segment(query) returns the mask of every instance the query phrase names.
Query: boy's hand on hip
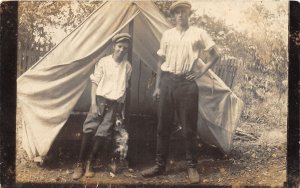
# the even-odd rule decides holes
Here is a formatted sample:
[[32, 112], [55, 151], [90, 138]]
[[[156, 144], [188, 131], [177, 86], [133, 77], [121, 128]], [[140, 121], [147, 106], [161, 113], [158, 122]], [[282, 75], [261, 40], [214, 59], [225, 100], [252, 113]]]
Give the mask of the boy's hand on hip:
[[191, 71], [187, 73], [185, 78], [190, 81], [193, 81], [201, 77], [207, 72], [207, 68], [205, 68], [207, 67], [203, 68], [199, 71], [197, 72]]

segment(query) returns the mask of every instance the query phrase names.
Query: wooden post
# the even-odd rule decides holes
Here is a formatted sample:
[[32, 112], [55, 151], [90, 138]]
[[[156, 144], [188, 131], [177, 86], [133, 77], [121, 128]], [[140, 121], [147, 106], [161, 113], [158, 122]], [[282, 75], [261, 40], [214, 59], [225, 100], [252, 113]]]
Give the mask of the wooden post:
[[[128, 88], [126, 97], [125, 112], [126, 122], [127, 126], [129, 122], [130, 110], [130, 104], [131, 100], [130, 102], [131, 85], [131, 78], [128, 82]], [[131, 35], [132, 39], [131, 44], [128, 51], [128, 60], [131, 64], [132, 66], [133, 62], [132, 64], [133, 56], [133, 38], [134, 20], [132, 20], [129, 24], [129, 34]]]
[[133, 34], [134, 24], [134, 20], [132, 20], [129, 24], [129, 34], [130, 34], [132, 38], [132, 42], [129, 49], [128, 54], [128, 60], [132, 65], [133, 50]]

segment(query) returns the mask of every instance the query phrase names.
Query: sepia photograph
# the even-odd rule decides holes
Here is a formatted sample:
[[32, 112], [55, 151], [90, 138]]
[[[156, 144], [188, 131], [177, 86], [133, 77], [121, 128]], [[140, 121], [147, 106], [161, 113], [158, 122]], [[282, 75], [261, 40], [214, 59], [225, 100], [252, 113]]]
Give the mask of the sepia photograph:
[[250, 1], [209, 0], [145, 1], [85, 1], [74, 0], [70, 1], [22, 1], [18, 3], [16, 130], [15, 180], [17, 184], [29, 183], [113, 185], [178, 186], [193, 185], [224, 186], [272, 186], [283, 187], [287, 180], [288, 65], [288, 30], [289, 2], [282, 0]]

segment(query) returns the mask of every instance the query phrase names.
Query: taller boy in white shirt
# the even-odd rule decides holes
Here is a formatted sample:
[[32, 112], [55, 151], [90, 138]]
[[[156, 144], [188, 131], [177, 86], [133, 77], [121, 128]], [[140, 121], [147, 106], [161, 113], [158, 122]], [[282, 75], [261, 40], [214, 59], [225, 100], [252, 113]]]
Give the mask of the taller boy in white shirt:
[[[200, 181], [199, 175], [196, 169], [197, 158], [196, 153], [197, 114], [198, 112], [198, 88], [194, 80], [199, 78], [206, 73], [208, 69], [218, 61], [220, 57], [215, 47], [215, 44], [206, 32], [202, 29], [195, 27], [189, 25], [189, 18], [191, 14], [191, 4], [187, 1], [177, 1], [171, 5], [170, 10], [174, 17], [176, 22], [176, 26], [164, 32], [160, 44], [160, 48], [157, 53], [160, 58], [157, 69], [157, 74], [156, 87], [153, 95], [159, 102], [157, 136], [156, 165], [153, 167], [142, 172], [143, 177], [153, 177], [163, 174], [166, 168], [166, 163], [169, 146], [169, 141], [175, 114], [176, 113], [183, 128], [184, 144], [186, 151], [186, 157], [188, 169], [188, 176], [191, 183], [196, 183]], [[210, 55], [210, 61], [202, 68], [200, 72], [193, 72], [193, 64], [198, 60], [200, 52], [204, 50]]]

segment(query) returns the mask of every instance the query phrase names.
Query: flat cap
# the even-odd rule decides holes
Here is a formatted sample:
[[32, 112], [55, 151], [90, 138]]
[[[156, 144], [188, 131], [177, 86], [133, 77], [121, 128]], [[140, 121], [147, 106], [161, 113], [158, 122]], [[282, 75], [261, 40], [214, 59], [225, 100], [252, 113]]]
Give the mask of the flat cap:
[[120, 42], [126, 40], [130, 43], [131, 42], [131, 38], [133, 38], [127, 33], [118, 33], [120, 34], [116, 34], [112, 39], [112, 42], [115, 43]]
[[179, 0], [175, 2], [170, 6], [170, 12], [173, 13], [176, 8], [180, 7], [184, 7], [190, 9], [191, 9], [191, 3], [189, 1], [183, 0]]

